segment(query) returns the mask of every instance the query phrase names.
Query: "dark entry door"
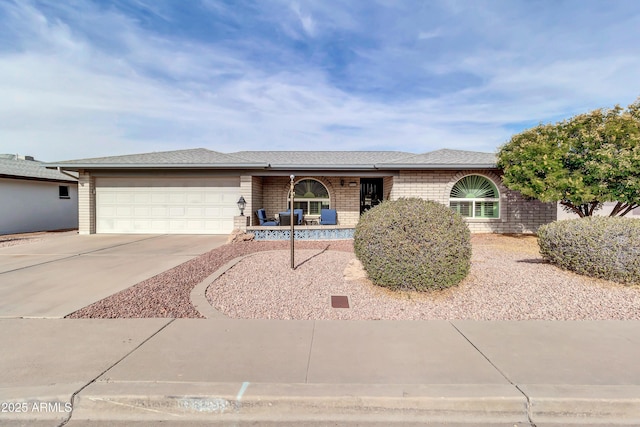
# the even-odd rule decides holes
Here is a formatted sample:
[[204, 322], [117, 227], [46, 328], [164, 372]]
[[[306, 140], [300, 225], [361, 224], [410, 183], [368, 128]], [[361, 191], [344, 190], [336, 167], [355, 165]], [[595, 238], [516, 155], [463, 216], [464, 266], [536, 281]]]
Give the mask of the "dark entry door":
[[382, 202], [383, 198], [383, 178], [361, 178], [360, 183], [361, 183], [360, 202], [360, 213], [362, 213]]

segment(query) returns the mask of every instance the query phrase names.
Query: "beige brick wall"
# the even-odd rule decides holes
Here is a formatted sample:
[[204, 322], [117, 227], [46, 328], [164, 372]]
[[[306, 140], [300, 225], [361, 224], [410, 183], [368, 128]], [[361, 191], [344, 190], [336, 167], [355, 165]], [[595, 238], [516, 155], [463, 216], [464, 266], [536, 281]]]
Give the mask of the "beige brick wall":
[[240, 194], [244, 197], [247, 204], [244, 211], [245, 216], [249, 216], [250, 225], [258, 225], [259, 223], [256, 213], [257, 209], [263, 208], [262, 197], [263, 188], [262, 183], [263, 178], [261, 177], [246, 175], [240, 175]]
[[263, 207], [263, 178], [254, 176], [252, 179], [251, 195], [252, 203], [252, 209], [249, 211], [252, 213], [251, 218], [251, 225], [258, 225], [259, 223], [256, 213], [256, 210]]
[[234, 230], [239, 229], [245, 231], [246, 231], [246, 229], [249, 224], [249, 217], [245, 215], [243, 216], [235, 216], [234, 219], [234, 227], [233, 225]]
[[79, 225], [79, 234], [95, 234], [95, 179], [87, 172], [82, 170], [79, 171], [78, 192]]
[[494, 172], [483, 170], [465, 170], [463, 171], [401, 171], [399, 176], [395, 177], [391, 190], [390, 199], [394, 200], [403, 197], [416, 197], [439, 202], [447, 206], [449, 205], [449, 195], [454, 184], [463, 177], [470, 174], [476, 174], [484, 176], [492, 180], [497, 187], [500, 194], [500, 219], [467, 219], [471, 231], [475, 233], [484, 232], [507, 233], [534, 233], [540, 225], [556, 220], [556, 211], [554, 203], [544, 203], [534, 200], [528, 200], [519, 193], [507, 189], [503, 184], [499, 176]]
[[391, 195], [394, 181], [394, 177], [390, 176], [385, 176], [383, 179], [383, 200], [387, 200], [391, 199]]
[[[329, 192], [331, 208], [337, 210], [338, 225], [356, 226], [359, 218], [360, 183], [358, 178], [350, 177], [329, 177], [307, 176], [300, 176], [295, 178], [295, 182], [301, 180], [310, 178], [315, 179], [323, 183]], [[290, 179], [287, 177], [264, 177], [262, 186], [263, 204], [268, 217], [274, 217], [277, 213], [288, 210], [287, 202], [287, 198], [290, 187]], [[348, 182], [356, 182], [356, 187], [349, 187]], [[344, 186], [341, 185], [341, 181], [344, 181]]]

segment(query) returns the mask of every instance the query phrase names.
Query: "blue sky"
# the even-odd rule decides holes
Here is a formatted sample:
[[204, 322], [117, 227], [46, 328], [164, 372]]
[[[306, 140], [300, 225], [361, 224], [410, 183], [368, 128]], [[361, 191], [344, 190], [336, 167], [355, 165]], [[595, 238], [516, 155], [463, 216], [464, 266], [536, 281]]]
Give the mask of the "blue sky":
[[631, 104], [640, 94], [640, 2], [636, 0], [492, 0], [452, 0], [432, 1], [370, 0], [268, 1], [168, 0], [60, 1], [0, 0], [0, 152], [33, 155], [40, 160], [49, 161], [201, 147], [224, 152], [243, 150], [400, 150], [418, 153], [444, 148], [493, 152], [516, 132], [537, 124], [556, 121], [597, 108]]

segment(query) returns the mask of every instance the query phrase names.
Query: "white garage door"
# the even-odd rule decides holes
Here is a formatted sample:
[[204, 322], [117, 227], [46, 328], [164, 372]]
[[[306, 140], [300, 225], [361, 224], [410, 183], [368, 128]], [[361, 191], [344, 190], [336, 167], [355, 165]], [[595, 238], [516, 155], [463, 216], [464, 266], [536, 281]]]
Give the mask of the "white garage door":
[[233, 216], [239, 214], [237, 204], [240, 194], [240, 177], [214, 177], [205, 178], [96, 178], [96, 233], [140, 233], [163, 234], [226, 234], [233, 230]]

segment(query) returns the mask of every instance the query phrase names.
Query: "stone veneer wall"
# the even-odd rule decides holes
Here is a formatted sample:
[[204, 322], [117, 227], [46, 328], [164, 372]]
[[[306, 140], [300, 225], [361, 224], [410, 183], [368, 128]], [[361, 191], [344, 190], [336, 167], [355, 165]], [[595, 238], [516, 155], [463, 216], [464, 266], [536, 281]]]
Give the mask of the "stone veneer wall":
[[[358, 178], [350, 177], [328, 177], [306, 176], [300, 176], [295, 178], [295, 182], [309, 178], [315, 179], [323, 183], [329, 191], [331, 209], [337, 209], [338, 225], [349, 226], [355, 226], [359, 219], [360, 187], [360, 183]], [[278, 213], [287, 210], [287, 198], [290, 187], [290, 181], [288, 177], [264, 177], [262, 185], [263, 199], [263, 207], [266, 209], [267, 217], [273, 217]], [[354, 187], [349, 187], [348, 182], [355, 182], [358, 184]], [[344, 187], [339, 183], [344, 180]]]
[[467, 219], [471, 231], [475, 233], [482, 232], [511, 233], [535, 233], [539, 226], [556, 220], [556, 203], [544, 203], [534, 200], [528, 200], [518, 192], [508, 190], [503, 184], [496, 171], [478, 170], [453, 171], [443, 170], [441, 171], [401, 171], [399, 176], [395, 177], [391, 190], [390, 199], [394, 200], [403, 197], [419, 197], [424, 199], [437, 201], [448, 206], [450, 193], [453, 186], [458, 180], [467, 175], [472, 174], [482, 175], [492, 180], [497, 187], [500, 194], [500, 219]]
[[96, 230], [95, 219], [95, 178], [91, 176], [88, 172], [80, 169], [78, 184], [79, 234], [95, 234]]

